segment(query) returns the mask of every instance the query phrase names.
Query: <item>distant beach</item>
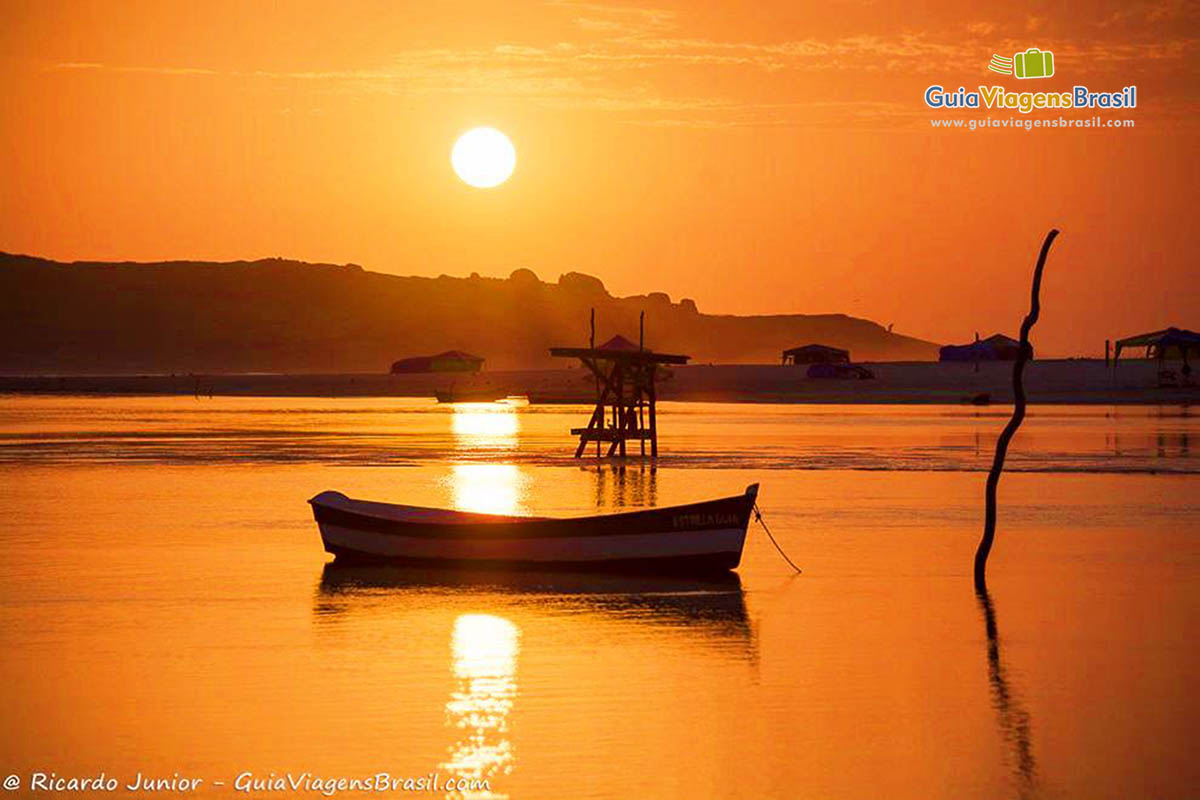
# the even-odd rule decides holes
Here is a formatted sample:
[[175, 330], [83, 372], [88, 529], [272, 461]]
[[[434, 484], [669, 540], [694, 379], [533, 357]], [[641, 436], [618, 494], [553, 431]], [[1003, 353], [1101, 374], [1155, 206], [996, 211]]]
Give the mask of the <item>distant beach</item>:
[[[379, 373], [297, 374], [46, 375], [0, 377], [0, 392], [30, 394], [167, 395], [298, 397], [435, 397], [465, 401], [482, 401], [524, 395], [536, 404], [593, 402], [595, 389], [592, 377], [580, 368], [552, 370], [487, 371], [472, 375], [449, 373], [394, 375]], [[901, 362], [862, 364], [876, 376], [868, 380], [807, 378], [805, 366], [716, 364], [675, 367], [660, 384], [659, 397], [664, 400], [719, 402], [910, 404], [937, 403], [1012, 403], [1011, 362], [967, 363]], [[1159, 388], [1157, 361], [1123, 359], [1115, 373], [1100, 358], [1032, 361], [1024, 377], [1031, 402], [1053, 404], [1177, 405], [1200, 403], [1200, 387]]]

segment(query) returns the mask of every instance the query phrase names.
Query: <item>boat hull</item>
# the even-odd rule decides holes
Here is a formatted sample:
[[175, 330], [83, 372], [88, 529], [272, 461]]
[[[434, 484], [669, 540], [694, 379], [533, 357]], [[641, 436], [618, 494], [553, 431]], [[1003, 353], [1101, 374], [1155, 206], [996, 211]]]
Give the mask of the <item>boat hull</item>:
[[753, 486], [740, 496], [690, 505], [597, 517], [558, 519], [489, 516], [356, 501], [329, 491], [310, 500], [325, 549], [342, 561], [365, 562], [384, 561], [423, 566], [463, 568], [504, 568], [646, 572], [678, 574], [710, 573], [731, 570], [739, 564], [757, 488]]

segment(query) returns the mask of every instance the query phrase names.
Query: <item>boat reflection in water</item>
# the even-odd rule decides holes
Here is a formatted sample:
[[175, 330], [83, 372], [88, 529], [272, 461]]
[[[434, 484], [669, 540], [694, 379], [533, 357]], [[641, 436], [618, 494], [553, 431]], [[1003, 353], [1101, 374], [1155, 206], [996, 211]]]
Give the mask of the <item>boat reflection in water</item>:
[[754, 631], [747, 612], [740, 579], [734, 571], [699, 577], [532, 571], [518, 572], [498, 570], [416, 568], [385, 564], [343, 564], [335, 561], [324, 564], [315, 611], [321, 617], [352, 613], [357, 605], [377, 611], [391, 596], [398, 610], [422, 597], [428, 603], [432, 597], [452, 593], [456, 604], [468, 603], [477, 608], [496, 609], [498, 614], [535, 610], [551, 614], [565, 614], [568, 621], [584, 612], [619, 622], [629, 621], [666, 627], [688, 644], [710, 644], [728, 652], [739, 652], [748, 657], [754, 657]]
[[[514, 759], [512, 743], [509, 737], [509, 718], [517, 692], [516, 674], [520, 632], [516, 625], [506, 618], [490, 614], [469, 613], [460, 615], [455, 621], [451, 640], [452, 664], [455, 687], [446, 705], [447, 724], [455, 730], [456, 742], [451, 746], [448, 759], [438, 767], [458, 779], [486, 780], [489, 787], [496, 787], [496, 779], [511, 772]], [[505, 797], [490, 791], [462, 793], [470, 797]]]

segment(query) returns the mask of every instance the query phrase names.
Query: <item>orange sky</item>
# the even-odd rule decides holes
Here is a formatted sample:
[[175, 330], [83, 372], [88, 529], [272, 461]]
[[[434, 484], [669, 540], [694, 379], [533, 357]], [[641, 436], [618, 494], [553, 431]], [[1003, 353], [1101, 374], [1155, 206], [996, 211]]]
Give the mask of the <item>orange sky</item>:
[[[1050, 259], [1035, 343], [1044, 354], [1100, 353], [1105, 339], [1173, 324], [1200, 328], [1196, 232], [1199, 9], [1194, 2], [1056, 4], [824, 2], [656, 2], [649, 4], [553, 1], [528, 3], [0, 2], [0, 173], [0, 249], [63, 259], [254, 258], [273, 255], [338, 262], [404, 274], [503, 275], [525, 265], [549, 281], [572, 268], [599, 276], [615, 294], [660, 290], [695, 299], [703, 312], [847, 312], [942, 342], [1017, 330], [1035, 251], [1050, 225], [1064, 232]], [[933, 112], [921, 100], [929, 83], [1031, 90], [1138, 86], [1138, 109], [1103, 115], [1136, 120], [1135, 130], [933, 131], [930, 118], [1016, 118], [1016, 112]], [[457, 133], [478, 124], [508, 132], [519, 153], [510, 182], [490, 191], [467, 188], [451, 171], [448, 153]], [[1035, 46], [1055, 51], [1057, 76], [1040, 82], [1003, 78], [986, 71], [988, 58]]]

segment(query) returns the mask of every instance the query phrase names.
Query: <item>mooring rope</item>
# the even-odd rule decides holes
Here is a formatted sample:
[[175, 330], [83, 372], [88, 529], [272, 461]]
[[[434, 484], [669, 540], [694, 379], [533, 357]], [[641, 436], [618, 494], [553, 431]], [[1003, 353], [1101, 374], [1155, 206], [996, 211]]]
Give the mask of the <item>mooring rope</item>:
[[791, 560], [778, 543], [772, 534], [764, 520], [760, 509], [755, 502], [753, 509], [755, 519], [763, 528], [771, 542], [782, 557], [795, 571], [798, 575], [803, 571]]

